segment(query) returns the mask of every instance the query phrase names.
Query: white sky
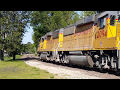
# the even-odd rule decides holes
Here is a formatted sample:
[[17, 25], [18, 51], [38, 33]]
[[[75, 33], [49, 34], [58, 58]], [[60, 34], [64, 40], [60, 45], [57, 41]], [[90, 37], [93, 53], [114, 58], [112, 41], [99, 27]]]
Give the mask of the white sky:
[[22, 41], [23, 44], [27, 44], [29, 42], [33, 43], [32, 37], [33, 33], [33, 29], [30, 25], [29, 27], [31, 28], [26, 27], [27, 32], [25, 33]]

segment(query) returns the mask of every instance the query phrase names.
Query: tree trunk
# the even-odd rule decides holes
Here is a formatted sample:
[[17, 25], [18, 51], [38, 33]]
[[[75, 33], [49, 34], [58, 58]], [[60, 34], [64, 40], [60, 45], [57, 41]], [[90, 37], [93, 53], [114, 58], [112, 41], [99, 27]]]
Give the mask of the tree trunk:
[[17, 53], [13, 52], [13, 60], [17, 59], [16, 58], [16, 54]]
[[0, 61], [1, 59], [1, 49], [0, 51]]
[[4, 61], [4, 54], [3, 50], [0, 50], [0, 60], [3, 61]]

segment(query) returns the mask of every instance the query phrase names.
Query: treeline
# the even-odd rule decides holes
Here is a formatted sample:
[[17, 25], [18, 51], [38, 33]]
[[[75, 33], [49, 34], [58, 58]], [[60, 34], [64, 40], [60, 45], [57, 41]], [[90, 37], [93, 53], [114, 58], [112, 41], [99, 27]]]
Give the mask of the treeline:
[[82, 11], [79, 15], [77, 12], [73, 11], [35, 11], [32, 13], [31, 22], [31, 26], [32, 26], [34, 31], [33, 38], [34, 43], [36, 48], [38, 47], [40, 37], [44, 35], [48, 32], [56, 30], [64, 27], [68, 25], [73, 24], [77, 21], [85, 17], [96, 13], [96, 11]]
[[23, 36], [26, 31], [25, 28], [27, 24], [30, 20], [30, 16], [31, 12], [27, 11], [0, 11], [0, 60], [4, 60], [4, 54], [8, 54], [9, 56], [13, 56], [13, 60], [15, 60], [16, 53], [17, 55], [21, 50], [22, 46], [21, 45], [23, 44], [21, 44]]

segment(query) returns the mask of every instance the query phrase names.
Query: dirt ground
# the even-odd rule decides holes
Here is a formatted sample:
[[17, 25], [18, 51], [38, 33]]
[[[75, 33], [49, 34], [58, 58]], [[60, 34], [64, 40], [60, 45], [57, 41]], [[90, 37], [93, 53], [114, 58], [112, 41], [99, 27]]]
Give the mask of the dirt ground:
[[58, 76], [57, 79], [120, 79], [120, 76], [116, 76], [115, 74], [111, 74], [106, 72], [107, 73], [103, 73], [89, 69], [86, 69], [88, 70], [81, 68], [83, 69], [76, 67], [70, 67], [56, 64], [45, 62], [39, 60], [39, 57], [35, 56], [32, 54], [27, 54], [23, 56], [23, 58], [26, 64], [28, 64], [28, 65], [36, 67], [47, 71], [51, 73], [53, 73], [53, 74]]

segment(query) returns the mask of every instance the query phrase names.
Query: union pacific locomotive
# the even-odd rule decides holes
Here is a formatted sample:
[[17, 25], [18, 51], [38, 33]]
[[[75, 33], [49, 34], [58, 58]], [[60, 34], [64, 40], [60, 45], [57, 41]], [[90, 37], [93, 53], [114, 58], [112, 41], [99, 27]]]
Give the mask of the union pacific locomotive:
[[97, 68], [103, 69], [107, 69], [111, 70], [120, 71], [120, 11], [105, 11], [86, 17], [84, 19], [80, 20], [73, 24], [68, 26], [54, 31], [55, 32], [50, 32], [40, 38], [40, 41], [37, 52], [41, 60], [53, 61], [66, 64], [70, 64], [82, 66]]

